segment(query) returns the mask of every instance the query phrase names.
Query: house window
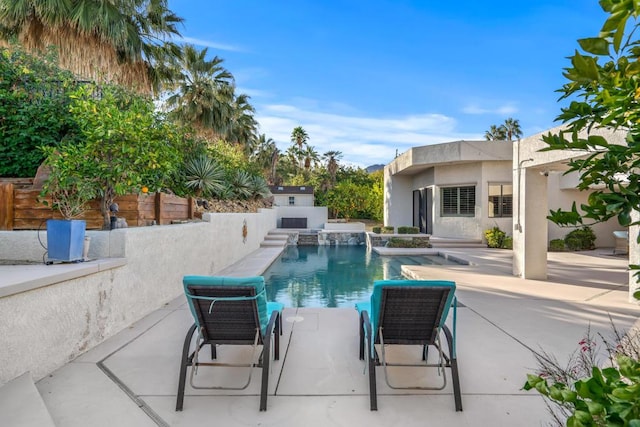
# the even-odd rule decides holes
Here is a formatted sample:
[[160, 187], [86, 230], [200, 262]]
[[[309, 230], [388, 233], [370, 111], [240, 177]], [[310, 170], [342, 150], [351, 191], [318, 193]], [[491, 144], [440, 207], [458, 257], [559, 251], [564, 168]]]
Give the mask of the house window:
[[499, 217], [512, 217], [513, 207], [513, 186], [510, 184], [489, 184], [489, 197], [488, 201], [489, 209], [488, 215], [490, 218]]
[[289, 196], [288, 199], [288, 204], [291, 206], [295, 205], [295, 197], [293, 196]]
[[475, 216], [475, 186], [466, 186], [462, 187], [449, 187], [441, 188], [441, 216]]

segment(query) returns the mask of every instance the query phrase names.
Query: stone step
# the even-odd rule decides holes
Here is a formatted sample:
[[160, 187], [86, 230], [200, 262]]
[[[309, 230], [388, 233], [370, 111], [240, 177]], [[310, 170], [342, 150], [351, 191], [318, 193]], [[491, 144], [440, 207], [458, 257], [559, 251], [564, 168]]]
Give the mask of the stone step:
[[45, 404], [34, 383], [30, 373], [27, 372], [0, 387], [0, 426], [11, 427], [55, 427], [55, 424]]

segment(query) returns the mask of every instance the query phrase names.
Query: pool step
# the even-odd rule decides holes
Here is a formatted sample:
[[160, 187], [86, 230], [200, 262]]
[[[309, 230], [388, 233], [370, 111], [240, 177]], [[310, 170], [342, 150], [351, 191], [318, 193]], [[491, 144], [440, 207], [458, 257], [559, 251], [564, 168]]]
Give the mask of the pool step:
[[287, 245], [289, 235], [285, 234], [269, 232], [264, 238], [263, 242], [261, 242], [260, 247], [283, 247]]

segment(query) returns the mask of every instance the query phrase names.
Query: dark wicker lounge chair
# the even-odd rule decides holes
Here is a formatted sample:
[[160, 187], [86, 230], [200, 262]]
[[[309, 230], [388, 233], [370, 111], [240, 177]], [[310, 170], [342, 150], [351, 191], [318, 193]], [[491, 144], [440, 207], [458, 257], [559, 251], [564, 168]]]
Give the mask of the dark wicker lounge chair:
[[[249, 385], [254, 366], [262, 367], [262, 382], [261, 386], [260, 411], [266, 411], [272, 336], [274, 360], [279, 360], [279, 337], [282, 333], [282, 304], [266, 302], [264, 278], [260, 276], [240, 278], [213, 276], [185, 276], [182, 282], [195, 323], [189, 330], [185, 338], [182, 355], [176, 406], [176, 411], [182, 411], [183, 405], [187, 368], [191, 366], [190, 384], [195, 389], [244, 389]], [[237, 387], [205, 386], [194, 384], [194, 374], [198, 366], [224, 366], [245, 367], [249, 370], [246, 383]], [[250, 361], [242, 364], [222, 363], [216, 362], [217, 356], [216, 345], [253, 345], [253, 353]], [[210, 345], [212, 362], [199, 362], [198, 353], [206, 345]], [[258, 345], [264, 346], [258, 364], [253, 365]], [[190, 352], [194, 334], [197, 334], [194, 350]]]
[[[360, 359], [364, 361], [366, 348], [369, 375], [370, 409], [377, 411], [376, 365], [384, 366], [385, 379], [390, 388], [441, 390], [446, 386], [446, 375], [443, 368], [451, 368], [451, 373], [456, 411], [462, 411], [462, 404], [455, 344], [456, 307], [455, 290], [455, 283], [449, 281], [381, 280], [375, 282], [370, 301], [356, 304], [359, 315], [359, 329]], [[443, 384], [439, 386], [403, 386], [392, 385], [387, 370], [387, 366], [409, 366], [436, 367], [442, 370]], [[423, 347], [422, 359], [425, 363], [417, 364], [390, 364], [385, 358], [385, 347], [393, 344], [410, 345], [419, 345]], [[428, 347], [433, 345], [438, 352], [438, 363], [428, 363]], [[453, 306], [452, 333], [445, 323], [450, 306]], [[448, 347], [448, 352], [444, 351], [440, 341], [440, 332], [444, 332]], [[380, 343], [380, 357], [374, 345]]]

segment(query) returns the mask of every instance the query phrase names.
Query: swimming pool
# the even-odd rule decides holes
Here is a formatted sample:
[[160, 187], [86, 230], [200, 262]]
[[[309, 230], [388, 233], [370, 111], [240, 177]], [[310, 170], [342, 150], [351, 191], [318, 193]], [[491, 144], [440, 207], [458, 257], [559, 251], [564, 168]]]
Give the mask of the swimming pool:
[[362, 246], [346, 246], [288, 246], [281, 255], [263, 274], [266, 280], [268, 300], [281, 302], [288, 307], [352, 307], [355, 302], [368, 299], [371, 293], [373, 280], [402, 278], [401, 265], [418, 265], [448, 263], [442, 258], [434, 255], [396, 256], [380, 256]]

